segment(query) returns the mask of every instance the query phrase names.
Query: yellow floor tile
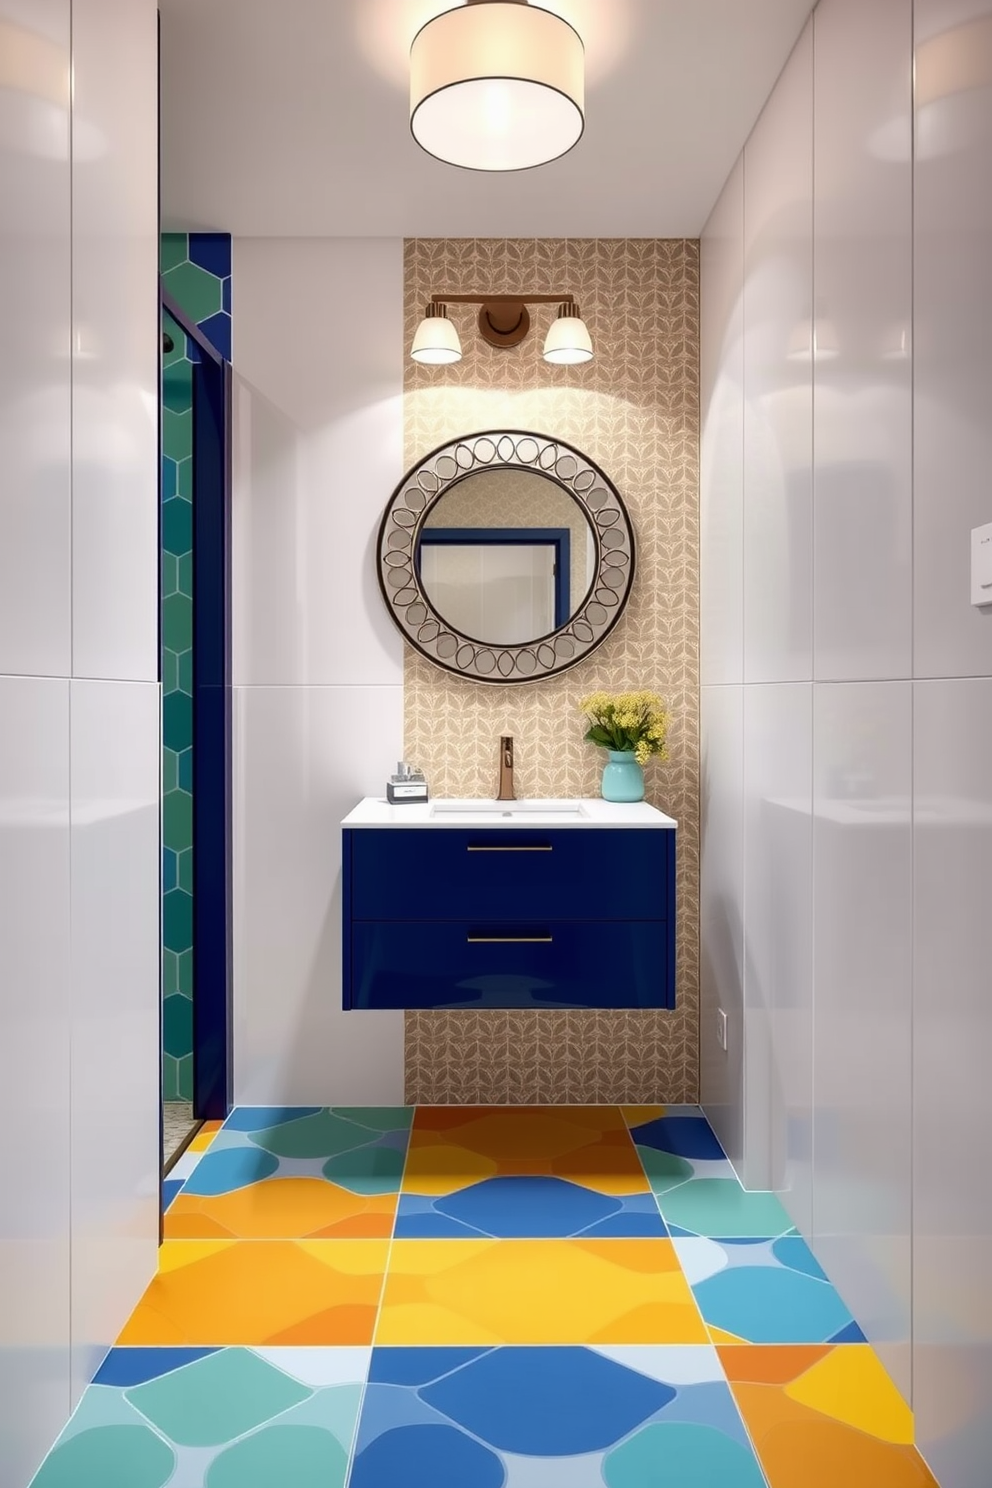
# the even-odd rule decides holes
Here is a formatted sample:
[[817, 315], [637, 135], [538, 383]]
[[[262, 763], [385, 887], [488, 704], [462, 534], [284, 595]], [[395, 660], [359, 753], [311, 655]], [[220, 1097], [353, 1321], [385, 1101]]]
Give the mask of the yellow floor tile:
[[375, 1341], [383, 1345], [592, 1344], [598, 1343], [663, 1344], [708, 1342], [706, 1332], [670, 1240], [599, 1240], [394, 1241]]
[[388, 1239], [391, 1235], [397, 1202], [397, 1195], [360, 1196], [325, 1180], [310, 1178], [271, 1178], [222, 1195], [204, 1196], [179, 1192], [164, 1217], [165, 1239], [230, 1238], [314, 1238]]
[[159, 1252], [159, 1270], [117, 1340], [120, 1345], [357, 1345], [371, 1343], [388, 1248], [385, 1241], [342, 1240], [338, 1241], [167, 1241]]
[[217, 1133], [224, 1124], [220, 1121], [204, 1121], [201, 1127], [186, 1148], [187, 1152], [201, 1153], [207, 1150]]

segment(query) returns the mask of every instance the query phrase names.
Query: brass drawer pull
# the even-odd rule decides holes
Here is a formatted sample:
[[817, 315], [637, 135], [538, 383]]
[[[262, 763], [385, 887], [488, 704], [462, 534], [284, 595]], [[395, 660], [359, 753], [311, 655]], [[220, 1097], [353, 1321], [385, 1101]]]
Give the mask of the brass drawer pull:
[[553, 852], [553, 845], [467, 845], [467, 852]]
[[476, 936], [468, 935], [467, 944], [553, 944], [553, 939], [552, 935], [542, 936]]

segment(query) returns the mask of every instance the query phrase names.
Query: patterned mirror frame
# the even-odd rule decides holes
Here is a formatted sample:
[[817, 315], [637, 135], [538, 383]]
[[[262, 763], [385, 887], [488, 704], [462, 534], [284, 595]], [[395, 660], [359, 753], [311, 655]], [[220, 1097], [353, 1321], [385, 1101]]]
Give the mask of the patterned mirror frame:
[[[469, 435], [440, 446], [408, 472], [391, 497], [380, 526], [377, 553], [378, 578], [387, 609], [404, 638], [422, 655], [442, 669], [479, 682], [495, 684], [530, 682], [564, 672], [587, 658], [614, 629], [628, 603], [635, 572], [635, 540], [629, 515], [614, 484], [589, 458], [564, 441], [528, 431], [498, 430]], [[547, 635], [521, 645], [486, 645], [456, 632], [433, 608], [420, 581], [415, 560], [418, 542], [431, 510], [446, 492], [474, 473], [501, 468], [536, 472], [555, 483], [574, 499], [587, 518], [595, 539], [595, 579], [568, 622]]]

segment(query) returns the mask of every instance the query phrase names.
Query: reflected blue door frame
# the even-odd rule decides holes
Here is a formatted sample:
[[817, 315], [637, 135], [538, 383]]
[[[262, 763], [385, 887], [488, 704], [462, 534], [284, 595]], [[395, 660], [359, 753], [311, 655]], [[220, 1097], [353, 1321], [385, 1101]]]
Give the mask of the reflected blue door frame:
[[196, 1118], [223, 1120], [230, 1110], [232, 1087], [232, 988], [231, 785], [232, 725], [230, 639], [231, 585], [230, 564], [232, 372], [228, 363], [163, 287], [160, 303], [188, 339], [193, 367], [193, 847], [194, 879], [193, 928], [193, 1105]]
[[419, 577], [419, 551], [422, 544], [453, 546], [530, 546], [549, 545], [555, 549], [554, 594], [554, 630], [564, 626], [571, 617], [570, 590], [570, 546], [571, 534], [569, 529], [535, 528], [458, 528], [424, 527], [420, 534], [417, 555], [417, 568]]

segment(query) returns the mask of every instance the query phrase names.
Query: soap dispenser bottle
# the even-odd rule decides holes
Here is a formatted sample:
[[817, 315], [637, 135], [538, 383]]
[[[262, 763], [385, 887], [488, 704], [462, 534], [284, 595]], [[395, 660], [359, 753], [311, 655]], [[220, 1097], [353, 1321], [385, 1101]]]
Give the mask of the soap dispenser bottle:
[[415, 770], [406, 761], [398, 761], [396, 770], [387, 783], [386, 793], [388, 802], [394, 804], [426, 803], [428, 799], [428, 786], [423, 773]]

